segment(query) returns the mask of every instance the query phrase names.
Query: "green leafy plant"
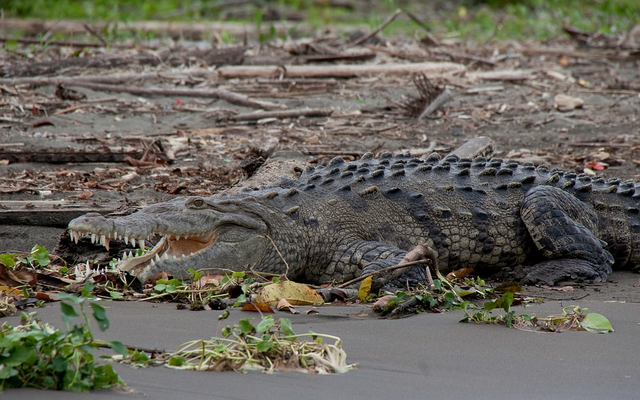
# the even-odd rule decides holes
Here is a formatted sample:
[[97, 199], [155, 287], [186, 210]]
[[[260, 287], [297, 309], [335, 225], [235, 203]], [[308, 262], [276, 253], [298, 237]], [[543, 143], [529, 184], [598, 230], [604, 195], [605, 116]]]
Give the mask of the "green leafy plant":
[[[222, 338], [215, 337], [208, 340], [195, 340], [183, 344], [175, 352], [156, 355], [153, 359], [143, 352], [137, 351], [124, 358], [120, 358], [124, 362], [142, 366], [163, 365], [173, 368], [193, 370], [236, 371], [257, 368], [271, 371], [275, 369], [290, 369], [321, 373], [343, 373], [355, 367], [346, 363], [346, 354], [342, 348], [340, 338], [334, 336], [312, 333], [298, 335], [293, 331], [290, 320], [286, 318], [275, 319], [270, 315], [262, 318], [257, 325], [253, 324], [250, 318], [240, 320], [237, 324], [222, 329]], [[324, 343], [324, 339], [334, 340], [332, 344]], [[298, 340], [306, 337], [312, 340]]]
[[[67, 331], [61, 331], [43, 322], [33, 313], [28, 315], [23, 313], [20, 326], [14, 327], [4, 324], [0, 332], [0, 389], [23, 387], [34, 387], [42, 389], [81, 391], [110, 387], [124, 383], [109, 364], [99, 366], [90, 350], [106, 346], [121, 354], [128, 354], [126, 347], [119, 342], [103, 342], [95, 339], [91, 327], [90, 321], [85, 308], [88, 303], [93, 316], [101, 331], [107, 330], [109, 324], [104, 307], [93, 302], [94, 297], [91, 293], [93, 286], [89, 281], [83, 289], [80, 297], [60, 293], [62, 317], [67, 326]], [[70, 326], [79, 317], [81, 323]]]
[[[585, 330], [594, 333], [607, 333], [615, 331], [608, 319], [599, 313], [585, 313], [589, 310], [575, 305], [564, 307], [561, 314], [540, 318], [533, 313], [517, 315], [511, 307], [514, 300], [513, 292], [506, 292], [496, 300], [484, 303], [483, 307], [480, 311], [475, 305], [467, 302], [462, 305], [466, 316], [459, 322], [473, 322], [483, 324], [501, 324], [511, 328], [516, 328], [547, 331], [548, 332], [561, 332], [569, 330]], [[492, 314], [493, 309], [505, 311], [496, 315]]]
[[378, 312], [383, 316], [396, 317], [403, 315], [437, 309], [449, 310], [459, 308], [464, 304], [469, 303], [463, 298], [474, 298], [485, 299], [493, 290], [487, 287], [485, 281], [480, 278], [468, 278], [459, 283], [454, 282], [449, 280], [436, 270], [437, 279], [433, 279], [433, 284], [426, 286], [422, 286], [410, 292], [400, 291], [396, 292], [394, 296], [387, 299], [386, 302], [378, 306], [374, 305], [374, 310]]

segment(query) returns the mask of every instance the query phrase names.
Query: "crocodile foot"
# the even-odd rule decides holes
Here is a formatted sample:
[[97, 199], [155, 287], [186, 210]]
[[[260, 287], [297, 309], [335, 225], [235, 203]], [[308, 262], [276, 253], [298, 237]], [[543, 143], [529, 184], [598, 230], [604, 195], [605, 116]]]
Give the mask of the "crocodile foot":
[[597, 265], [581, 259], [556, 259], [542, 262], [528, 267], [524, 267], [527, 273], [522, 283], [528, 284], [545, 283], [549, 285], [554, 285], [562, 280], [598, 282], [606, 281], [607, 277], [611, 272], [611, 268], [609, 264], [601, 265]]

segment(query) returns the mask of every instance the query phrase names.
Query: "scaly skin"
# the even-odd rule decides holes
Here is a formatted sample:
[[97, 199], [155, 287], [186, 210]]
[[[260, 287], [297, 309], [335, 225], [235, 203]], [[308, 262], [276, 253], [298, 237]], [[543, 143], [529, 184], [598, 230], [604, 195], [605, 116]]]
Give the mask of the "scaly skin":
[[[148, 256], [123, 260], [119, 268], [133, 272], [143, 281], [156, 272], [165, 271], [178, 278], [189, 278], [188, 270], [253, 270], [286, 275], [291, 279], [313, 283], [348, 280], [361, 274], [397, 264], [416, 245], [423, 243], [437, 253], [438, 267], [444, 272], [463, 267], [472, 267], [479, 271], [528, 264], [529, 281], [542, 281], [552, 284], [565, 279], [605, 280], [612, 266], [635, 267], [640, 264], [640, 223], [637, 188], [634, 183], [596, 178], [509, 161], [477, 159], [473, 161], [449, 157], [443, 160], [434, 154], [424, 161], [406, 156], [383, 155], [377, 159], [367, 154], [360, 160], [348, 163], [337, 157], [325, 167], [310, 168], [297, 180], [284, 179], [279, 185], [237, 195], [215, 195], [207, 198], [187, 197], [151, 205], [129, 216], [108, 218], [93, 213], [75, 219], [68, 225], [73, 239], [93, 232], [94, 240], [108, 245], [109, 238], [145, 240], [154, 235], [166, 236]], [[424, 279], [424, 266], [416, 266], [397, 277], [396, 285], [414, 284]]]

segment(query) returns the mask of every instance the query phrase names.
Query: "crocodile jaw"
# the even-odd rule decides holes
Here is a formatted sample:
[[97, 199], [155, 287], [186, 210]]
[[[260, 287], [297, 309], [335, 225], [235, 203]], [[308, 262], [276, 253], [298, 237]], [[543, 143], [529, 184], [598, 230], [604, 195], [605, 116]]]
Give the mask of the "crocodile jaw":
[[[184, 235], [175, 235], [165, 234], [157, 244], [149, 251], [136, 257], [132, 252], [126, 253], [116, 266], [120, 270], [125, 271], [137, 276], [142, 275], [142, 271], [164, 270], [166, 264], [175, 264], [188, 265], [197, 259], [199, 254], [214, 245], [216, 238], [214, 232], [199, 237]], [[118, 234], [117, 232], [97, 233], [81, 230], [70, 230], [69, 233], [72, 241], [76, 243], [83, 237], [90, 237], [92, 243], [98, 243], [102, 245], [108, 250], [111, 239], [122, 239], [127, 244], [138, 245], [141, 249], [145, 248], [145, 239], [138, 239]], [[197, 265], [197, 261], [192, 263]]]
[[158, 263], [158, 269], [162, 270], [162, 264], [169, 262], [185, 264], [189, 264], [191, 259], [214, 244], [215, 240], [215, 234], [210, 234], [208, 239], [204, 237], [200, 238], [194, 238], [182, 239], [166, 235], [148, 252], [139, 256], [125, 255], [117, 266], [119, 270], [130, 272], [134, 275], [138, 275], [143, 270], [148, 267], [149, 270], [153, 270]]

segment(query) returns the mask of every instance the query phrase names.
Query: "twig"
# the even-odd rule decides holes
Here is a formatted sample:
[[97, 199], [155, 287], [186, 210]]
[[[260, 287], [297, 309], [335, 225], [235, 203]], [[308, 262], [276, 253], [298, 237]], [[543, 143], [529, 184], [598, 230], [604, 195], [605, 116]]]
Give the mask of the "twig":
[[429, 30], [423, 21], [422, 22], [419, 18], [409, 11], [404, 10], [406, 15], [420, 26], [422, 27], [425, 33], [425, 39], [433, 46], [440, 46], [440, 43], [438, 39], [429, 32]]
[[104, 47], [108, 47], [108, 44], [102, 35], [101, 35], [92, 28], [89, 24], [86, 23], [85, 22], [84, 27], [89, 33], [97, 38], [104, 46]]
[[144, 87], [136, 87], [124, 85], [118, 85], [102, 84], [83, 82], [78, 82], [72, 83], [70, 82], [66, 85], [82, 87], [94, 90], [120, 92], [129, 93], [139, 95], [153, 95], [176, 96], [216, 98], [223, 99], [233, 104], [256, 108], [265, 108], [269, 109], [278, 108], [286, 108], [286, 106], [271, 102], [255, 100], [244, 95], [222, 89], [173, 89]]
[[290, 118], [303, 116], [308, 117], [324, 117], [332, 114], [334, 110], [328, 109], [299, 109], [295, 110], [274, 111], [264, 112], [257, 112], [245, 114], [241, 114], [231, 117], [237, 121], [249, 121], [258, 120], [266, 118]]
[[398, 9], [394, 12], [394, 14], [390, 16], [377, 28], [367, 35], [365, 35], [361, 37], [352, 43], [351, 45], [356, 46], [366, 41], [374, 36], [382, 30], [402, 13], [402, 10]]
[[290, 79], [301, 78], [348, 78], [374, 75], [399, 76], [405, 76], [409, 74], [420, 73], [426, 74], [431, 78], [440, 75], [448, 76], [464, 72], [466, 68], [462, 64], [449, 62], [421, 62], [419, 63], [401, 63], [370, 65], [289, 65], [284, 72], [282, 67], [273, 65], [257, 66], [250, 65], [234, 66], [224, 66], [217, 69], [219, 77], [226, 79], [241, 78], [270, 78], [282, 74]]
[[337, 286], [337, 288], [344, 288], [353, 284], [361, 281], [371, 276], [374, 276], [386, 272], [407, 267], [415, 265], [425, 264], [431, 262], [431, 260], [427, 259], [418, 260], [404, 263], [397, 264], [397, 265], [381, 269], [368, 274], [362, 275], [349, 281], [343, 283]]
[[[141, 302], [153, 300], [164, 297], [169, 295], [182, 294], [205, 293], [210, 293], [218, 288], [213, 288], [211, 289], [186, 290], [177, 290], [163, 293], [153, 296], [137, 300], [137, 301]], [[227, 297], [227, 293], [222, 295], [217, 295], [212, 297]]]
[[288, 275], [289, 271], [290, 268], [288, 263], [271, 237], [267, 235], [264, 235], [271, 243], [276, 251], [278, 255], [279, 255], [286, 267], [285, 273], [282, 275], [288, 279]]

